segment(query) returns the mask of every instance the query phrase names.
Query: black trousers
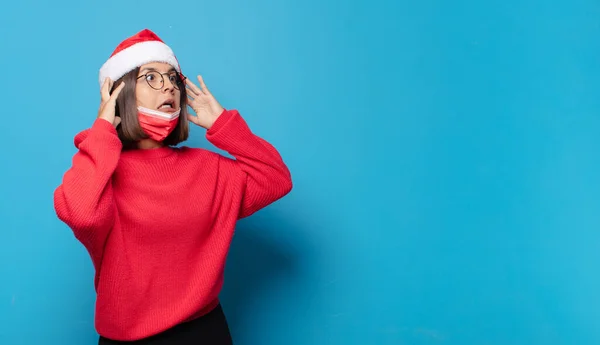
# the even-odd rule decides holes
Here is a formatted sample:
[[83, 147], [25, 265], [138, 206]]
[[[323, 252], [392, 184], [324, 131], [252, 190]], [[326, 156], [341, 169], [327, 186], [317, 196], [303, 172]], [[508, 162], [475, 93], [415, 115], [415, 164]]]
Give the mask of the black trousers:
[[100, 336], [98, 345], [119, 345], [123, 344], [138, 345], [233, 345], [228, 325], [220, 303], [213, 311], [199, 318], [176, 326], [166, 331], [148, 338], [131, 342], [115, 341]]

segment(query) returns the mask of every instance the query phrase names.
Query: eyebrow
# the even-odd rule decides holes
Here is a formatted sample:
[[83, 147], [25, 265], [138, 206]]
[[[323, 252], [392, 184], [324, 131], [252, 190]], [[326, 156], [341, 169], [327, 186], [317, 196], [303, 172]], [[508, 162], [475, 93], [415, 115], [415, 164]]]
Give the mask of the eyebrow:
[[[145, 71], [150, 71], [161, 72], [156, 69], [157, 68], [151, 67], [146, 67], [142, 69], [141, 68], [140, 73], [143, 73]], [[165, 73], [177, 72], [176, 71], [176, 69], [172, 67]]]

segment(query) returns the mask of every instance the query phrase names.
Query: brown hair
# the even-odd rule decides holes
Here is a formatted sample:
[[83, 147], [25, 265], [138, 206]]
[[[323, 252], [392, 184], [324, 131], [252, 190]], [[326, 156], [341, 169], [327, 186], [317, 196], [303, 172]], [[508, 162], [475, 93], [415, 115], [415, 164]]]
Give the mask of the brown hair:
[[[149, 137], [142, 129], [139, 124], [137, 113], [136, 87], [138, 75], [140, 68], [136, 68], [114, 82], [111, 92], [123, 81], [125, 85], [116, 101], [116, 108], [115, 115], [121, 117], [121, 122], [117, 129], [118, 136], [123, 144], [123, 149], [135, 149], [138, 141]], [[178, 123], [176, 127], [168, 137], [162, 142], [166, 145], [176, 145], [188, 139], [189, 131], [189, 127], [187, 119], [187, 96], [185, 86], [179, 87], [181, 110]]]

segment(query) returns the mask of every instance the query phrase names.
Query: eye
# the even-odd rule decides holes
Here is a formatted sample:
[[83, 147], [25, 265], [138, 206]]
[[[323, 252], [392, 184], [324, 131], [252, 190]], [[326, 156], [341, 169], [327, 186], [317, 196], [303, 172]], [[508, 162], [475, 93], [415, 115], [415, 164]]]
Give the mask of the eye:
[[146, 80], [150, 82], [155, 81], [157, 78], [156, 73], [152, 72], [151, 72], [146, 75]]
[[170, 76], [169, 74], [169, 79], [172, 84], [174, 84], [178, 83], [179, 79], [178, 80], [177, 74], [171, 74]]

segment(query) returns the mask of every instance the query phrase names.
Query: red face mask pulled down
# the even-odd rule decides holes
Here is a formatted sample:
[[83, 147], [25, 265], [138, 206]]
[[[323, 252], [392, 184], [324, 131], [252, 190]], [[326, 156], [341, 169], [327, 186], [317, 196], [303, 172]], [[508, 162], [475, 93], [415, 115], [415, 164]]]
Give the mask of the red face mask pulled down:
[[149, 135], [150, 138], [156, 141], [161, 142], [174, 130], [177, 125], [179, 119], [180, 109], [173, 113], [168, 113], [146, 108], [139, 106], [138, 109], [138, 117], [139, 123], [144, 132]]

